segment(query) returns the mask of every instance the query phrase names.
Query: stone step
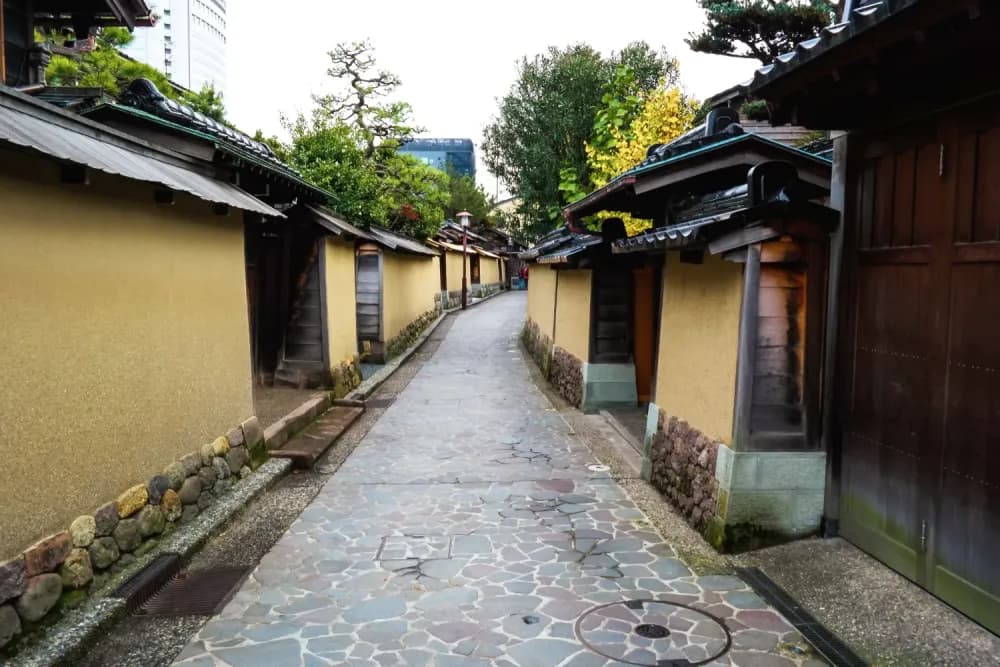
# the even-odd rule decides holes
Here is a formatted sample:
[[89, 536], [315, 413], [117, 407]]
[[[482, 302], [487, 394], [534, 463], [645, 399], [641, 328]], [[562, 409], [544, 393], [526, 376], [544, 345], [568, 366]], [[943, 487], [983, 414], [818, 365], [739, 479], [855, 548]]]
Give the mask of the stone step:
[[297, 435], [281, 447], [270, 452], [271, 458], [289, 458], [296, 468], [311, 468], [333, 443], [364, 411], [364, 407], [346, 406], [335, 406], [318, 418]]

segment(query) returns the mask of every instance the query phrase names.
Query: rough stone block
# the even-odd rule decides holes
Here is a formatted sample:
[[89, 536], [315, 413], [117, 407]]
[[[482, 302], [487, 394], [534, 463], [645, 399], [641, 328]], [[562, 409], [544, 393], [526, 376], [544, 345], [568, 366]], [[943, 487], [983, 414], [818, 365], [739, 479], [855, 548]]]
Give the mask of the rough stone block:
[[202, 466], [201, 458], [199, 454], [191, 453], [182, 457], [179, 462], [183, 466], [187, 476], [195, 475]]
[[25, 560], [23, 556], [18, 557], [4, 562], [0, 562], [0, 605], [20, 595], [24, 592], [27, 581], [27, 568]]
[[199, 450], [202, 465], [204, 466], [211, 465], [211, 462], [215, 455], [212, 444], [210, 443], [206, 443], [201, 446]]
[[119, 548], [122, 552], [129, 552], [138, 547], [142, 540], [142, 536], [140, 524], [138, 518], [129, 518], [120, 521], [113, 534], [114, 539]]
[[119, 518], [123, 519], [133, 515], [146, 505], [149, 498], [147, 489], [145, 485], [140, 484], [130, 488], [117, 497], [118, 514]]
[[222, 480], [227, 480], [231, 475], [231, 469], [225, 459], [220, 456], [218, 456], [213, 459], [212, 465], [216, 472], [217, 479]]
[[87, 549], [78, 548], [72, 550], [70, 554], [64, 562], [60, 569], [60, 573], [63, 587], [73, 589], [81, 589], [87, 585], [93, 579], [93, 569], [89, 554]]
[[214, 454], [214, 456], [219, 457], [224, 456], [231, 448], [226, 436], [220, 436], [214, 440], [211, 444]]
[[168, 522], [173, 522], [180, 518], [183, 509], [183, 505], [176, 491], [170, 489], [164, 495], [160, 503], [160, 508]]
[[240, 425], [244, 435], [244, 442], [247, 447], [252, 447], [260, 443], [264, 440], [263, 431], [255, 415]]
[[15, 608], [22, 620], [32, 622], [42, 619], [58, 601], [62, 592], [62, 580], [59, 574], [48, 573], [29, 578], [25, 592], [15, 601]]
[[147, 484], [148, 498], [149, 505], [159, 505], [165, 493], [171, 488], [169, 479], [165, 476], [161, 475], [157, 475], [150, 479]]
[[167, 466], [163, 473], [163, 474], [169, 481], [171, 489], [178, 491], [188, 475], [183, 465], [179, 462], [174, 462]]
[[249, 455], [246, 448], [242, 446], [231, 447], [229, 452], [225, 455], [225, 459], [231, 471], [240, 471], [249, 461]]
[[200, 510], [196, 505], [185, 505], [182, 514], [180, 521], [183, 524], [189, 523], [195, 519], [198, 515]]
[[29, 579], [45, 573], [55, 572], [69, 554], [72, 547], [72, 537], [68, 531], [63, 531], [39, 541], [24, 552], [24, 556], [27, 568], [26, 574]]
[[226, 433], [226, 438], [230, 448], [241, 446], [245, 443], [243, 431], [240, 427], [235, 427]]
[[92, 566], [98, 569], [107, 569], [117, 561], [121, 555], [117, 543], [112, 536], [97, 538], [93, 544], [87, 549], [90, 557]]
[[202, 468], [198, 472], [198, 478], [201, 480], [203, 488], [209, 488], [214, 485], [215, 482], [218, 478], [217, 470], [211, 465]]
[[186, 478], [178, 493], [179, 498], [184, 505], [192, 505], [196, 503], [198, 498], [202, 491], [202, 482], [200, 478], [196, 476]]
[[164, 514], [158, 506], [151, 505], [147, 505], [139, 513], [138, 518], [141, 534], [144, 539], [159, 534], [163, 531], [166, 521]]
[[214, 503], [215, 498], [210, 490], [205, 489], [199, 497], [197, 501], [197, 507], [201, 510], [206, 509]]
[[89, 546], [93, 541], [96, 535], [96, 522], [93, 516], [87, 515], [83, 515], [75, 519], [71, 524], [69, 529], [74, 547], [85, 548]]
[[13, 605], [0, 605], [0, 648], [2, 648], [13, 640], [16, 636], [20, 634], [22, 629], [19, 617]]

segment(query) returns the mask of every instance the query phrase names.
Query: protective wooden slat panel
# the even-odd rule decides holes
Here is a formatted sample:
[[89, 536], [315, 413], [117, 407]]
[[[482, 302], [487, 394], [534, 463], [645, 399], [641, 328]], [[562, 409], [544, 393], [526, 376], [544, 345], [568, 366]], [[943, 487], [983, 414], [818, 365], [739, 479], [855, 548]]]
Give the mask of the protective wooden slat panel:
[[872, 237], [872, 231], [874, 212], [875, 190], [875, 166], [874, 161], [870, 161], [865, 167], [860, 178], [858, 197], [859, 206], [858, 215], [858, 244], [860, 248], [873, 248]]
[[893, 217], [895, 166], [894, 155], [888, 154], [875, 159], [875, 177], [874, 212], [872, 230], [872, 247], [887, 247], [891, 245], [894, 224]]
[[952, 272], [951, 309], [951, 335], [948, 354], [947, 421], [942, 474], [943, 491], [941, 511], [948, 520], [940, 523], [936, 543], [938, 561], [966, 580], [996, 596], [1000, 594], [1000, 568], [996, 568], [996, 555], [1000, 553], [1000, 450], [997, 437], [1000, 432], [1000, 333], [1000, 292], [995, 288], [1000, 282], [1000, 263], [956, 265]]
[[933, 227], [941, 222], [939, 218], [942, 176], [940, 172], [941, 166], [941, 146], [937, 143], [931, 143], [920, 146], [917, 152], [916, 174], [915, 181], [915, 205], [912, 245], [924, 245], [930, 243]]
[[1000, 128], [993, 128], [979, 134], [977, 152], [975, 182], [975, 200], [973, 220], [972, 241], [976, 242], [1000, 240], [1000, 166]]
[[915, 195], [914, 191], [916, 150], [910, 149], [897, 154], [894, 158], [895, 168], [894, 172], [892, 225], [891, 246], [908, 246], [913, 244], [913, 238], [914, 210], [913, 206]]
[[973, 221], [975, 205], [976, 175], [978, 144], [978, 133], [972, 132], [966, 132], [959, 137], [956, 173], [957, 189], [954, 231], [954, 241], [964, 243], [971, 242], [973, 237]]

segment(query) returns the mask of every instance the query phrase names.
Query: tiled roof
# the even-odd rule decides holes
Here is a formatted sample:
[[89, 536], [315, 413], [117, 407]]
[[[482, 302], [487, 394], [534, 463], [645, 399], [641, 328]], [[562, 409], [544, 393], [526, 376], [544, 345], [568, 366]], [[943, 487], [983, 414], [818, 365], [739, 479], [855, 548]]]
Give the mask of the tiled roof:
[[751, 80], [740, 88], [752, 94], [795, 69], [881, 23], [890, 17], [927, 0], [857, 0], [854, 8], [846, 19], [824, 28], [818, 37], [798, 43], [794, 51], [779, 56], [775, 62], [758, 69]]
[[563, 226], [546, 235], [534, 246], [518, 255], [520, 259], [527, 261], [535, 261], [539, 263], [565, 263], [569, 258], [603, 242], [602, 237], [591, 234], [572, 231], [568, 226]]

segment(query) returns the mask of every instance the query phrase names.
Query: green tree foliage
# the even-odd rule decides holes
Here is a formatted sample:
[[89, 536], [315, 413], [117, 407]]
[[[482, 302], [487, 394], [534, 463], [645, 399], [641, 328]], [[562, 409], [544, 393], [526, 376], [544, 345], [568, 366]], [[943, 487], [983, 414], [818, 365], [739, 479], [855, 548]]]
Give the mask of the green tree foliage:
[[292, 137], [289, 146], [275, 145], [274, 140], [258, 135], [309, 181], [333, 193], [336, 199], [330, 205], [351, 222], [361, 225], [380, 225], [417, 238], [425, 238], [437, 233], [445, 218], [451, 195], [448, 175], [409, 156], [396, 154], [396, 148], [417, 129], [410, 121], [410, 106], [404, 102], [385, 101], [400, 83], [394, 74], [376, 69], [372, 47], [365, 42], [339, 45], [330, 53], [332, 65], [327, 72], [343, 90], [339, 93], [314, 97], [316, 105], [309, 115], [300, 114], [293, 120], [284, 119], [284, 125]]
[[363, 140], [366, 156], [372, 158], [378, 148], [387, 154], [395, 151], [403, 141], [423, 129], [411, 124], [410, 117], [412, 110], [408, 103], [389, 100], [402, 81], [393, 73], [377, 69], [372, 45], [367, 41], [339, 44], [327, 54], [331, 63], [326, 74], [338, 84], [340, 90], [327, 94], [314, 96], [317, 112], [328, 120], [352, 126], [358, 131]]
[[103, 88], [109, 95], [118, 96], [129, 83], [138, 78], [146, 78], [153, 82], [165, 96], [174, 98], [178, 97], [165, 75], [154, 67], [125, 57], [118, 51], [130, 43], [134, 36], [125, 28], [110, 27], [102, 29], [96, 40], [96, 48], [92, 51], [83, 53], [73, 58], [54, 54], [46, 71], [46, 80], [51, 85], [93, 87]]
[[686, 42], [694, 51], [759, 60], [763, 64], [771, 64], [779, 55], [792, 51], [797, 43], [815, 37], [821, 28], [830, 24], [838, 14], [842, 0], [697, 0], [706, 13], [706, 24], [702, 32], [690, 35]]
[[495, 204], [492, 198], [488, 196], [481, 186], [477, 185], [473, 177], [456, 174], [450, 171], [448, 175], [449, 191], [449, 199], [447, 207], [447, 217], [455, 221], [457, 212], [466, 211], [472, 214], [472, 221], [476, 223], [491, 222], [490, 217]]
[[[578, 44], [563, 49], [553, 48], [531, 59], [525, 58], [519, 63], [517, 81], [499, 103], [499, 114], [485, 129], [483, 146], [484, 160], [489, 169], [522, 198], [522, 214], [534, 221], [528, 235], [536, 236], [548, 230], [559, 219], [562, 206], [568, 201], [559, 186], [565, 170], [571, 170], [581, 187], [591, 188], [591, 181], [585, 146], [592, 135], [595, 114], [601, 108], [602, 98], [620, 65], [627, 65], [635, 74], [633, 93], [654, 89], [661, 80], [676, 81], [675, 62], [640, 41], [606, 58], [587, 44]], [[621, 122], [627, 122], [630, 111], [625, 108]]]
[[206, 83], [198, 92], [189, 91], [182, 96], [182, 101], [194, 110], [203, 114], [221, 123], [229, 124], [226, 120], [226, 112], [222, 93], [215, 88], [214, 84], [210, 83]]

